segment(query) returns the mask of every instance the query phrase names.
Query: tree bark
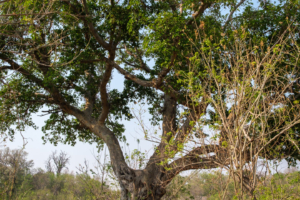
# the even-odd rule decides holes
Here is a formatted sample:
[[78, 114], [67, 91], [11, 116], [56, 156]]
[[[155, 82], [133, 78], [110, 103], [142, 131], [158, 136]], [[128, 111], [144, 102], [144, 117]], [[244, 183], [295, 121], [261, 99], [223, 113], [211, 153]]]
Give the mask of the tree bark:
[[[118, 172], [120, 175], [120, 180], [119, 178], [121, 189], [121, 200], [159, 200], [166, 192], [165, 186], [166, 186], [162, 181], [161, 179], [157, 180], [157, 174], [154, 169], [150, 171], [146, 169], [144, 170], [133, 170], [128, 167], [123, 167], [125, 168], [120, 168]], [[160, 177], [164, 177], [165, 173], [161, 172], [157, 172], [163, 176]]]
[[104, 126], [100, 128], [101, 134], [108, 147], [110, 153], [111, 163], [115, 174], [119, 182], [121, 190], [121, 200], [147, 200], [160, 199], [165, 193], [165, 185], [162, 181], [165, 175], [163, 167], [154, 162], [144, 170], [135, 170], [130, 168], [126, 163], [119, 143], [117, 139], [109, 129]]

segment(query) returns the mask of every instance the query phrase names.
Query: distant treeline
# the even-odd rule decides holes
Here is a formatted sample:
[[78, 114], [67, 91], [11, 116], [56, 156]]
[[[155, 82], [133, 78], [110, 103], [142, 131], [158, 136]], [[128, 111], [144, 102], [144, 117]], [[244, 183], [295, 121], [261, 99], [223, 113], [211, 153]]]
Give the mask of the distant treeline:
[[[34, 169], [32, 160], [27, 160], [27, 153], [22, 150], [13, 150], [7, 148], [0, 150], [0, 200], [15, 200], [19, 199], [30, 200], [81, 200], [120, 199], [120, 193], [111, 168], [107, 163], [102, 164], [100, 158], [96, 157], [97, 165], [92, 170], [86, 161], [78, 167], [77, 173], [69, 172], [67, 169], [69, 158], [65, 152], [53, 152], [45, 162], [45, 169]], [[176, 200], [194, 199], [199, 200], [236, 199], [237, 193], [234, 186], [236, 183], [230, 176], [219, 171], [203, 172], [194, 171], [185, 176], [179, 176], [173, 180], [167, 189], [167, 193], [164, 198], [165, 200], [178, 199]], [[257, 175], [257, 179], [259, 186], [256, 192], [258, 199], [300, 199], [300, 172], [295, 168], [286, 169], [285, 173], [278, 173], [271, 175]], [[244, 199], [250, 199], [246, 194]]]
[[[119, 199], [119, 191], [115, 188], [113, 188], [113, 177], [109, 183], [105, 177], [110, 173], [108, 166], [97, 166], [95, 170], [90, 169], [87, 162], [77, 168], [78, 169], [76, 173], [70, 172], [67, 169], [69, 158], [66, 153], [62, 152], [58, 154], [54, 151], [45, 162], [45, 169], [33, 169], [33, 161], [27, 159], [27, 153], [22, 150], [11, 150], [8, 148], [0, 150], [0, 199], [3, 200], [7, 199], [12, 200], [22, 199], [27, 200], [60, 200], [81, 199], [85, 200], [92, 199]], [[104, 171], [101, 172], [102, 168]]]

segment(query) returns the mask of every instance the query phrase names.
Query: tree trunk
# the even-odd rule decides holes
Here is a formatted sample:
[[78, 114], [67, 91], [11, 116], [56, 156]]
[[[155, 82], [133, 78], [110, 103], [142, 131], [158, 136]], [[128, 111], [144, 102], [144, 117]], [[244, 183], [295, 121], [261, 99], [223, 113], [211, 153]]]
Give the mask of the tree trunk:
[[98, 126], [94, 132], [102, 138], [106, 142], [110, 155], [111, 163], [115, 174], [119, 182], [121, 189], [121, 200], [153, 200], [160, 199], [166, 192], [165, 188], [162, 180], [163, 180], [165, 174], [162, 166], [157, 165], [156, 162], [151, 162], [151, 164], [148, 163], [146, 169], [142, 170], [135, 170], [130, 168], [126, 163], [121, 149], [118, 141], [114, 134], [110, 130], [104, 126]]
[[165, 100], [163, 110], [163, 127], [162, 140], [160, 144], [157, 148], [160, 153], [153, 153], [145, 169], [143, 170], [134, 170], [124, 166], [120, 168], [116, 174], [120, 173], [119, 174], [119, 180], [121, 187], [121, 200], [157, 200], [161, 199], [166, 192], [166, 186], [169, 181], [163, 179], [167, 177], [163, 166], [157, 164], [169, 156], [165, 155], [165, 148], [168, 142], [175, 133], [176, 129], [176, 100], [169, 96], [165, 94], [164, 99]]
[[121, 200], [157, 200], [161, 199], [166, 192], [165, 185], [161, 180], [164, 175], [162, 171], [158, 169], [159, 167], [154, 170], [134, 170], [128, 167], [124, 167], [119, 169], [118, 174], [119, 172], [119, 180], [121, 188]]

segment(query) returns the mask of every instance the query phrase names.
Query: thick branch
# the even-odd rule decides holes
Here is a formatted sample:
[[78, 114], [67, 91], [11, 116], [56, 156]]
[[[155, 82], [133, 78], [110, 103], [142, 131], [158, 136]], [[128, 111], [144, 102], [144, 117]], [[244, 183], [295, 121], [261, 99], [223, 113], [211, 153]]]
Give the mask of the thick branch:
[[[167, 166], [168, 168], [172, 168], [166, 174], [164, 178], [167, 182], [171, 181], [173, 177], [174, 177], [181, 172], [184, 171], [192, 169], [209, 169], [216, 168], [221, 166], [225, 166], [229, 164], [229, 160], [227, 158], [228, 155], [225, 153], [222, 154], [223, 157], [220, 159], [221, 151], [220, 153], [219, 146], [213, 145], [206, 145], [204, 146], [198, 147], [189, 152], [188, 154], [174, 161]], [[209, 153], [214, 153], [218, 155], [209, 155]]]
[[197, 123], [195, 123], [199, 118], [200, 116], [196, 114], [197, 113], [193, 110], [191, 110], [189, 115], [188, 115], [180, 128], [179, 130], [178, 128], [178, 132], [175, 139], [175, 144], [177, 145], [179, 143], [184, 143], [186, 136], [190, 134], [190, 132], [195, 125]]
[[0, 55], [0, 59], [10, 64], [11, 65], [10, 69], [14, 70], [19, 72], [27, 78], [32, 81], [38, 85], [43, 88], [50, 93], [54, 100], [56, 104], [60, 106], [63, 111], [78, 118], [79, 120], [83, 120], [86, 121], [86, 119], [82, 112], [76, 108], [68, 104], [60, 93], [56, 87], [51, 87], [51, 88], [44, 86], [43, 81], [35, 76], [34, 75], [23, 68], [18, 64], [5, 56], [6, 55]]
[[145, 87], [153, 87], [153, 83], [152, 81], [148, 81], [142, 80], [137, 77], [136, 76], [131, 74], [122, 68], [117, 64], [115, 62], [108, 60], [110, 59], [104, 58], [104, 60], [114, 67], [116, 69], [123, 75], [128, 79], [133, 81], [138, 84]]
[[163, 79], [170, 71], [172, 66], [173, 66], [177, 55], [176, 52], [173, 52], [172, 57], [171, 55], [171, 60], [170, 64], [168, 68], [164, 68], [159, 74], [157, 80], [155, 82], [155, 87], [158, 88], [162, 85]]
[[172, 169], [170, 170], [169, 170], [164, 178], [167, 183], [171, 181], [176, 175], [183, 171], [194, 169], [211, 169], [216, 168], [220, 166], [220, 164], [219, 164], [216, 156], [211, 156], [203, 157], [199, 156], [206, 153], [206, 148], [202, 148], [200, 147], [195, 149], [185, 156], [174, 161], [167, 167]]
[[12, 60], [10, 59], [6, 56], [2, 54], [2, 56], [0, 53], [0, 59], [10, 64], [10, 68], [9, 66], [2, 66], [6, 68], [4, 69], [9, 69], [20, 72], [23, 75], [37, 84], [37, 85], [42, 86], [43, 86], [42, 81], [42, 80], [36, 77], [29, 72], [23, 68], [18, 64]]
[[[85, 106], [85, 108], [84, 113], [89, 116], [92, 116], [92, 114], [94, 106], [96, 99], [96, 92], [92, 89], [88, 89], [84, 94], [86, 103]], [[93, 84], [93, 79], [89, 73], [87, 71], [86, 73], [87, 79], [88, 79], [87, 83], [88, 87], [89, 85]]]
[[[165, 98], [163, 112], [163, 134], [162, 136], [164, 137], [168, 135], [169, 135], [168, 139], [169, 138], [175, 133], [176, 129], [176, 117], [177, 105], [176, 99], [174, 99], [171, 97], [167, 95], [165, 95]], [[169, 134], [170, 133], [172, 134]]]
[[212, 5], [212, 3], [201, 3], [201, 4], [196, 12], [192, 14], [193, 18], [189, 20], [186, 24], [187, 25], [191, 24], [194, 20], [195, 19], [200, 15], [203, 14], [206, 9]]
[[148, 168], [153, 164], [160, 160], [164, 159], [166, 155], [165, 154], [166, 148], [165, 148], [170, 140], [174, 135], [176, 131], [176, 118], [177, 104], [176, 100], [171, 97], [167, 95], [165, 95], [164, 105], [163, 110], [163, 114], [162, 135], [160, 144], [158, 145], [157, 149], [159, 153], [154, 152], [150, 159], [149, 160], [150, 165], [148, 165]]
[[102, 107], [102, 111], [99, 117], [99, 121], [102, 125], [104, 123], [109, 113], [109, 107], [107, 91], [107, 83], [108, 83], [111, 76], [112, 71], [113, 67], [110, 63], [113, 62], [114, 56], [114, 55], [109, 59], [106, 60], [112, 61], [106, 64], [106, 68], [105, 72], [103, 76], [103, 78], [100, 85], [100, 91]]
[[228, 24], [232, 19], [232, 17], [234, 13], [238, 8], [238, 7], [242, 5], [246, 0], [241, 0], [238, 4], [234, 6], [228, 17], [228, 18], [223, 27], [223, 30], [225, 30]]

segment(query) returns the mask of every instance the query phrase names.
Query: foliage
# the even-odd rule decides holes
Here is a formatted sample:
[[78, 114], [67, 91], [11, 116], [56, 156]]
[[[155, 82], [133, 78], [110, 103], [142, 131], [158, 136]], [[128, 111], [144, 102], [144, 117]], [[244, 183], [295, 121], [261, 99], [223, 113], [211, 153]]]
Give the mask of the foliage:
[[[183, 177], [178, 176], [181, 180], [181, 185], [174, 185], [174, 183], [178, 177], [170, 184], [168, 190], [164, 199], [176, 199], [180, 200], [191, 199], [206, 199], [210, 200], [227, 199], [229, 200], [238, 198], [235, 191], [234, 186], [234, 180], [227, 174], [221, 173], [219, 171], [215, 171], [211, 172], [199, 172]], [[260, 200], [283, 199], [299, 199], [300, 197], [299, 171], [298, 170], [290, 172], [282, 173], [282, 172], [271, 175], [261, 177], [259, 182], [260, 182], [255, 192], [256, 198]], [[253, 199], [248, 196], [245, 196], [244, 199]]]
[[10, 199], [16, 194], [20, 194], [20, 190], [25, 191], [29, 189], [31, 185], [28, 179], [30, 176], [30, 170], [33, 166], [33, 160], [27, 160], [27, 153], [22, 150], [11, 150], [8, 148], [0, 149], [0, 196]]
[[287, 174], [280, 173], [274, 174], [272, 177], [268, 177], [264, 184], [258, 188], [256, 192], [258, 197], [263, 200], [274, 199], [299, 199], [300, 197], [300, 180], [300, 175], [299, 171], [295, 171]]
[[[285, 159], [292, 165], [299, 159], [299, 108], [300, 104], [299, 69], [299, 2], [292, 0], [269, 1], [223, 0], [188, 1], [174, 0], [159, 1], [149, 0], [134, 1], [78, 0], [49, 1], [45, 0], [6, 0], [0, 3], [0, 131], [5, 138], [13, 139], [16, 131], [24, 131], [26, 127], [38, 128], [31, 116], [40, 112], [49, 116], [42, 126], [44, 142], [49, 141], [55, 145], [60, 142], [74, 146], [78, 140], [97, 144], [99, 149], [107, 145], [111, 159], [113, 170], [120, 185], [122, 199], [160, 199], [166, 192], [166, 187], [180, 172], [192, 169], [210, 169], [219, 167], [226, 168], [232, 179], [240, 183], [234, 188], [241, 199], [246, 189], [252, 197], [257, 186], [256, 169], [258, 159], [270, 160]], [[159, 141], [147, 163], [142, 162], [146, 156], [137, 150], [133, 156], [139, 159], [138, 168], [144, 167], [144, 170], [134, 169], [127, 164], [120, 142], [126, 141], [125, 128], [120, 120], [131, 120], [133, 116], [128, 103], [147, 99], [152, 125], [162, 125]], [[109, 87], [112, 80], [114, 70], [120, 73], [125, 79], [120, 91]], [[204, 126], [210, 127], [216, 134], [204, 130]], [[59, 189], [61, 181], [55, 184]]]
[[[7, 165], [1, 165], [0, 199], [4, 199], [44, 200], [85, 199], [120, 199], [120, 192], [119, 187], [116, 187], [114, 178], [112, 177], [113, 173], [108, 166], [109, 161], [101, 160], [102, 153], [95, 157], [97, 159], [95, 168], [91, 169], [86, 161], [78, 168], [78, 172], [75, 174], [66, 170], [59, 175], [39, 169], [33, 169], [33, 161], [27, 159], [25, 150], [11, 150], [7, 148], [1, 150], [1, 164], [4, 161], [11, 161], [13, 156], [20, 156], [12, 162], [18, 166], [18, 172], [14, 174], [3, 173], [5, 168], [11, 168]], [[219, 170], [204, 172], [196, 171], [175, 177], [168, 186], [166, 194], [163, 198], [165, 200], [177, 199], [178, 200], [201, 199], [205, 198], [209, 200], [226, 199], [224, 200], [236, 199], [238, 196], [235, 189], [233, 177]], [[279, 172], [262, 176], [259, 176], [259, 184], [255, 191], [256, 198], [261, 200], [276, 199], [296, 199], [300, 198], [300, 172], [295, 168], [287, 168], [285, 173]], [[251, 199], [248, 195], [245, 199]]]
[[[34, 169], [32, 160], [28, 161], [26, 157], [27, 153], [22, 150], [11, 150], [7, 148], [0, 151], [0, 170], [1, 174], [0, 187], [0, 198], [4, 200], [7, 199], [15, 199], [13, 200], [21, 199], [27, 200], [42, 199], [48, 200], [79, 199], [117, 199], [119, 196], [119, 191], [106, 179], [101, 179], [103, 174], [99, 174], [91, 169], [86, 169], [92, 171], [92, 174], [79, 170], [78, 174], [71, 173], [67, 171], [57, 174], [50, 171], [45, 171], [42, 169]], [[106, 170], [105, 175], [110, 174]], [[50, 157], [54, 155], [56, 154], [51, 154]]]

